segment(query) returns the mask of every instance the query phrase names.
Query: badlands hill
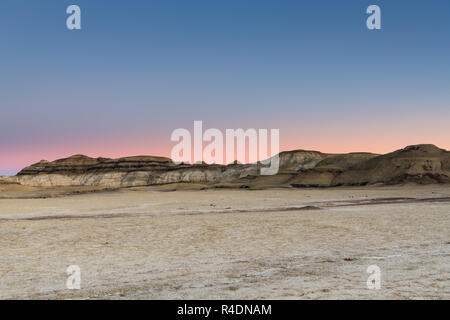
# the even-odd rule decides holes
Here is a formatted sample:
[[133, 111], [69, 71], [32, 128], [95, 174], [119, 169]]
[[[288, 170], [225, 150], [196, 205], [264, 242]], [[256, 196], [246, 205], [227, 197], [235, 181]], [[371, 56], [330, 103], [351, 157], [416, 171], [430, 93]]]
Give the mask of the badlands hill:
[[44, 160], [23, 169], [15, 177], [0, 177], [0, 183], [17, 184], [36, 187], [75, 186], [90, 186], [110, 188], [163, 185], [209, 188], [230, 187], [255, 189], [273, 187], [324, 187], [366, 185], [381, 183], [386, 184], [401, 184], [411, 182], [421, 184], [450, 183], [450, 152], [431, 145], [415, 145], [384, 155], [368, 153], [328, 154], [315, 151], [295, 150], [280, 153], [280, 169], [277, 175], [269, 176], [259, 176], [259, 166], [250, 164], [211, 165], [203, 164], [175, 164], [167, 157], [140, 156], [115, 159], [99, 158], [92, 158], [82, 155], [75, 155], [71, 157], [50, 162]]

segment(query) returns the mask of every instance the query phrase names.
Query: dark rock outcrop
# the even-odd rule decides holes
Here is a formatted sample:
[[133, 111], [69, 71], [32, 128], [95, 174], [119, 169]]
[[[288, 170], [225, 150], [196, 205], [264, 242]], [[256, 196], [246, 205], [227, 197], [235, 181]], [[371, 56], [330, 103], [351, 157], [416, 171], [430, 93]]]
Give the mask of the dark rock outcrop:
[[379, 155], [368, 153], [328, 154], [315, 151], [296, 150], [280, 153], [280, 166], [278, 174], [271, 176], [259, 176], [259, 165], [243, 164], [218, 165], [196, 164], [176, 164], [166, 157], [138, 156], [115, 159], [101, 158], [92, 158], [82, 155], [76, 155], [50, 162], [44, 160], [23, 169], [14, 177], [4, 178], [0, 180], [34, 186], [102, 186], [115, 188], [123, 187], [157, 185], [177, 183], [203, 184], [208, 186], [221, 187], [259, 188], [274, 187], [325, 187], [347, 185], [365, 185], [378, 183], [389, 184], [398, 184], [410, 182], [423, 184], [436, 183], [450, 183], [450, 152], [431, 145], [415, 145], [384, 155]]

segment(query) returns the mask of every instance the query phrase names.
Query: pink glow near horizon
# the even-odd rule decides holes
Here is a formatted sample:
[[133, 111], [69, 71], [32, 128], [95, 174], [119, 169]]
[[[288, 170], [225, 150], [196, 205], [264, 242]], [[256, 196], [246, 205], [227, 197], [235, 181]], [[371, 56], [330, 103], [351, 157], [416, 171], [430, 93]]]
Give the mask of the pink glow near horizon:
[[[17, 172], [21, 169], [34, 163], [44, 160], [53, 161], [57, 159], [68, 157], [75, 154], [83, 154], [95, 158], [95, 157], [116, 158], [139, 155], [148, 155], [170, 157], [171, 149], [176, 143], [168, 140], [165, 147], [163, 144], [156, 146], [149, 146], [142, 142], [133, 144], [129, 143], [125, 139], [121, 143], [113, 142], [109, 143], [90, 144], [86, 146], [81, 145], [74, 147], [54, 145], [52, 147], [42, 148], [36, 147], [11, 150], [8, 152], [2, 152], [3, 155], [0, 160], [0, 169], [5, 172]], [[368, 140], [355, 138], [350, 141], [325, 139], [326, 138], [317, 136], [313, 139], [298, 141], [301, 139], [281, 139], [280, 144], [280, 151], [286, 151], [298, 149], [320, 151], [324, 153], [371, 152], [381, 154], [388, 153], [412, 144], [424, 144], [429, 143], [434, 144], [443, 149], [450, 149], [450, 145], [449, 140], [444, 137], [433, 140], [429, 138], [418, 139], [417, 137], [405, 138], [393, 141], [393, 139], [384, 139], [381, 141]]]
[[[433, 144], [444, 149], [450, 150], [450, 134], [445, 116], [428, 121], [434, 125], [424, 126], [420, 117], [410, 117], [408, 121], [395, 117], [391, 119], [355, 119], [347, 120], [346, 125], [342, 125], [341, 121], [330, 121], [317, 124], [288, 124], [280, 126], [280, 151], [286, 151], [299, 149], [320, 151], [326, 153], [369, 152], [381, 154], [388, 153], [413, 144]], [[63, 140], [33, 142], [25, 146], [18, 144], [10, 148], [0, 147], [0, 172], [16, 172], [25, 167], [44, 159], [50, 161], [71, 156], [75, 154], [82, 154], [93, 157], [117, 158], [138, 155], [149, 155], [170, 157], [172, 147], [178, 143], [170, 141], [170, 133], [174, 128], [166, 131], [142, 131], [125, 134], [104, 132], [95, 138], [89, 139], [72, 140], [68, 138]], [[184, 127], [191, 131], [193, 122], [187, 122]], [[211, 128], [206, 121], [203, 130]]]

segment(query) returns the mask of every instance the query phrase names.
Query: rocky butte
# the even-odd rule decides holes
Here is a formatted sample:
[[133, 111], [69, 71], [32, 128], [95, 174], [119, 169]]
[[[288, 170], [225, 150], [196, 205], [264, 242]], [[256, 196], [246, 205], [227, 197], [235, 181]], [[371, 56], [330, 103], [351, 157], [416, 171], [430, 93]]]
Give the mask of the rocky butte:
[[205, 164], [174, 164], [170, 158], [150, 156], [138, 156], [115, 159], [101, 158], [92, 158], [82, 155], [77, 155], [51, 162], [43, 160], [21, 170], [15, 177], [0, 177], [0, 183], [9, 183], [38, 187], [71, 186], [94, 186], [112, 188], [179, 184], [200, 186], [204, 188], [246, 188], [257, 189], [275, 187], [319, 187], [356, 186], [378, 184], [393, 184], [414, 183], [423, 184], [450, 183], [450, 152], [430, 144], [414, 145], [383, 155], [368, 153], [328, 154], [315, 151], [297, 150], [280, 152], [280, 169], [277, 175], [269, 176], [260, 176], [257, 165], [250, 164], [209, 165]]

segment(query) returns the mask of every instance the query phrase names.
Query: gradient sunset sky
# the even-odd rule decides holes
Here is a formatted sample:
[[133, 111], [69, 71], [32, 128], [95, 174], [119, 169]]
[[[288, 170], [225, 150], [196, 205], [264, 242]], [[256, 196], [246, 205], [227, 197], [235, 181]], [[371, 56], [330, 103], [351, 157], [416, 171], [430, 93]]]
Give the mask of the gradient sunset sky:
[[[116, 157], [144, 154], [169, 156], [174, 143], [170, 141], [171, 132], [178, 127], [193, 130], [193, 120], [202, 120], [204, 128], [280, 128], [280, 149], [309, 149], [335, 153], [358, 151], [385, 153], [413, 144], [430, 143], [450, 150], [450, 1], [362, 0], [344, 1], [184, 0], [138, 1], [48, 0], [42, 1], [2, 0], [0, 10], [0, 174], [13, 174], [25, 166], [43, 159], [52, 160], [78, 153], [91, 156]], [[66, 27], [66, 8], [72, 4], [80, 5], [82, 12], [82, 30], [69, 31]], [[374, 31], [366, 29], [366, 8], [372, 4], [380, 5], [382, 12], [382, 29]]]

